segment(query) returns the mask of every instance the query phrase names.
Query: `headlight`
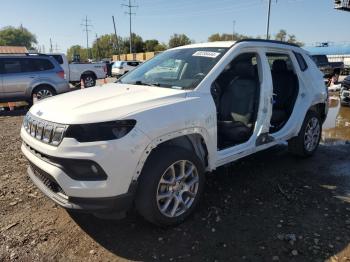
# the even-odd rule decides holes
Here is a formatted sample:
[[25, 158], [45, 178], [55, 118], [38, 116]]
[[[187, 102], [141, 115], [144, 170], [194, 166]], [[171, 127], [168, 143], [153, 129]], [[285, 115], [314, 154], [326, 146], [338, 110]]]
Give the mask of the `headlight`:
[[71, 124], [68, 128], [66, 132], [65, 137], [75, 138], [78, 142], [88, 142], [105, 141], [117, 139], [121, 138], [129, 133], [133, 129], [136, 124], [136, 120], [122, 120], [118, 121], [114, 121], [97, 123], [90, 124], [72, 125]]

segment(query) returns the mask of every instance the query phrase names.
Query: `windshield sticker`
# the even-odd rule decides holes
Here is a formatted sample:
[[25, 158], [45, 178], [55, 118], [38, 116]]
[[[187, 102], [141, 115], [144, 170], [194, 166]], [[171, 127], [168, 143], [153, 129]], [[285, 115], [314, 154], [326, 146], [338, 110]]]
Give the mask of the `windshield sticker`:
[[204, 57], [211, 58], [215, 58], [219, 56], [221, 53], [216, 52], [204, 51], [197, 51], [191, 56]]

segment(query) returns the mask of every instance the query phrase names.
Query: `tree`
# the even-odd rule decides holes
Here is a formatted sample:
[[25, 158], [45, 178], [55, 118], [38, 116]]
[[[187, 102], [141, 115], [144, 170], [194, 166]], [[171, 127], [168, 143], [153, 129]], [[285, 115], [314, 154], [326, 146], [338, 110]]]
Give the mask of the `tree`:
[[233, 34], [222, 33], [224, 34], [215, 33], [208, 37], [208, 41], [210, 42], [221, 41], [236, 41], [241, 40], [246, 38], [250, 38], [250, 37], [243, 35], [238, 34], [236, 33], [232, 35]]
[[155, 48], [159, 45], [159, 41], [155, 39], [150, 39], [152, 40], [146, 40], [144, 43], [146, 53], [147, 52], [151, 52], [155, 51]]
[[96, 59], [99, 60], [103, 58], [107, 58], [112, 57], [115, 52], [116, 52], [115, 47], [115, 38], [114, 34], [107, 34], [101, 36], [93, 42], [92, 49], [92, 53], [94, 58], [98, 58]]
[[297, 40], [296, 36], [293, 34], [288, 34], [286, 30], [282, 29], [275, 35], [275, 40], [291, 43], [301, 46], [302, 46], [304, 45], [305, 44]]
[[187, 45], [192, 43], [190, 39], [184, 34], [175, 34], [170, 38], [169, 43], [169, 48], [172, 48], [180, 46]]
[[165, 51], [167, 49], [167, 45], [164, 43], [160, 43], [162, 44], [157, 44], [159, 45], [155, 46], [154, 51], [158, 52], [163, 51]]
[[287, 35], [287, 31], [283, 29], [281, 29], [275, 36], [275, 40], [281, 41], [285, 42], [286, 40]]
[[80, 55], [80, 60], [83, 61], [87, 61], [88, 59], [88, 54], [87, 49], [82, 47], [83, 46], [77, 45], [72, 45], [67, 51], [67, 57], [69, 61], [72, 61], [74, 57], [74, 55]]
[[33, 45], [37, 43], [37, 40], [35, 35], [33, 34], [27, 29], [22, 26], [16, 28], [12, 26], [8, 26], [1, 29], [0, 30], [0, 45], [13, 46], [24, 46], [28, 49], [34, 49]]

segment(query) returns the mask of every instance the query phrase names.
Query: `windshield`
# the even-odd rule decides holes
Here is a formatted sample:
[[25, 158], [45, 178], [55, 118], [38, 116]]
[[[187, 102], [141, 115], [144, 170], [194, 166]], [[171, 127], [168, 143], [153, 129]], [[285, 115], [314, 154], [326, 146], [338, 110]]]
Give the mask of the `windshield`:
[[328, 64], [328, 59], [326, 55], [313, 55], [312, 57], [315, 62], [317, 65]]
[[178, 89], [194, 89], [209, 72], [225, 53], [229, 48], [185, 48], [181, 49], [170, 50], [158, 55], [152, 59], [141, 65], [117, 81], [118, 83], [140, 85], [146, 85], [164, 87]]
[[114, 62], [113, 67], [118, 67], [122, 66], [123, 62], [119, 61], [115, 61], [117, 62]]

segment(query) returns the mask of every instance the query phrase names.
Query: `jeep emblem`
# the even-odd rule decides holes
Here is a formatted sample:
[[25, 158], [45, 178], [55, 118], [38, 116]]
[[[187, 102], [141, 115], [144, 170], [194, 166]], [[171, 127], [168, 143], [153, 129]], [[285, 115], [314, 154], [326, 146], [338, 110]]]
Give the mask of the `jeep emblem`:
[[44, 113], [39, 110], [36, 114], [39, 116], [42, 116], [43, 114]]

